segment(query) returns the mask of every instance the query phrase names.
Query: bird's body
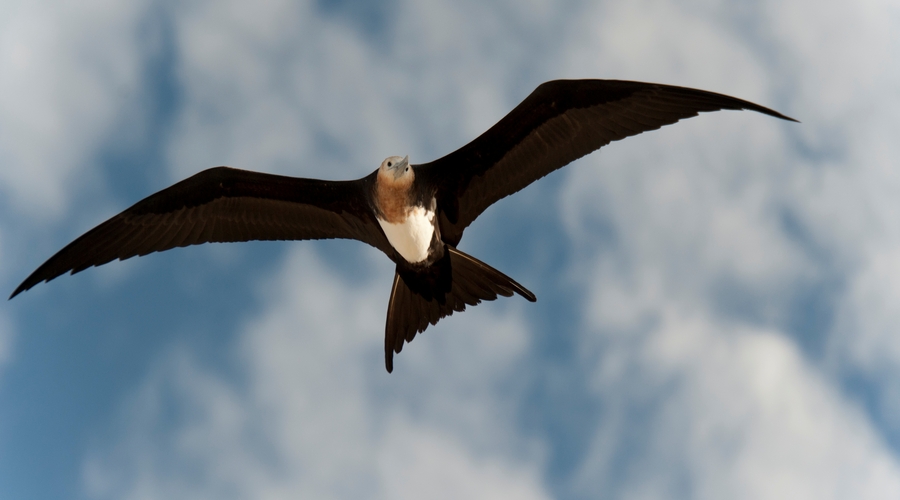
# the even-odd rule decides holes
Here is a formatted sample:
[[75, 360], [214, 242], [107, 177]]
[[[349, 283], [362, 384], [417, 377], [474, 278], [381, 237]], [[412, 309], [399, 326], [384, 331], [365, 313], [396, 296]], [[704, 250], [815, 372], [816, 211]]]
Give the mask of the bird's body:
[[425, 265], [431, 256], [441, 252], [439, 231], [436, 225], [436, 200], [431, 192], [426, 192], [424, 197], [415, 195], [419, 190], [414, 190], [415, 175], [408, 162], [408, 157], [402, 158], [396, 156], [385, 159], [377, 174], [373, 209], [377, 213], [376, 218], [390, 244], [407, 263]]
[[42, 281], [112, 261], [188, 245], [212, 242], [338, 238], [358, 239], [379, 249], [397, 264], [389, 302], [385, 336], [385, 361], [388, 372], [392, 371], [392, 359], [415, 335], [444, 317], [485, 300], [518, 294], [533, 302], [536, 296], [511, 278], [457, 249], [465, 228], [491, 204], [580, 157], [614, 141], [709, 111], [724, 109], [749, 109], [787, 120], [793, 120], [759, 105], [720, 94], [666, 85], [608, 80], [560, 80], [544, 83], [511, 112], [482, 135], [456, 151], [427, 164], [410, 165], [407, 158], [389, 157], [372, 174], [354, 181], [327, 181], [271, 175], [223, 167], [208, 169], [152, 195], [79, 237], [45, 262], [12, 293], [11, 298]]
[[379, 218], [378, 221], [392, 247], [408, 262], [412, 264], [419, 264], [428, 260], [432, 250], [432, 242], [441, 240], [437, 236], [435, 224], [435, 212], [433, 208], [429, 209], [423, 206], [415, 206], [410, 209], [400, 221], [394, 223], [388, 222]]

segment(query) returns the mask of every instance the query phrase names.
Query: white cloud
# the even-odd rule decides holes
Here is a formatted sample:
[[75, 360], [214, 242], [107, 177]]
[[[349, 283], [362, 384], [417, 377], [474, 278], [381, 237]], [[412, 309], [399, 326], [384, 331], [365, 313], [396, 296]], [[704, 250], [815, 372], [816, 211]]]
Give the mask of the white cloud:
[[[799, 2], [748, 5], [736, 15], [722, 15], [730, 6], [716, 2], [685, 4], [657, 1], [603, 8], [581, 19], [585, 32], [572, 34], [573, 39], [593, 40], [599, 51], [575, 50], [569, 66], [603, 68], [609, 63], [625, 76], [691, 84], [772, 105], [780, 102], [805, 123], [787, 128], [765, 117], [733, 113], [701, 118], [609, 148], [571, 173], [561, 197], [569, 234], [583, 252], [573, 267], [592, 271], [578, 274], [588, 291], [584, 351], [595, 353], [585, 364], [596, 367], [597, 394], [607, 407], [575, 486], [582, 495], [604, 490], [625, 498], [894, 498], [900, 491], [900, 465], [875, 421], [895, 421], [897, 386], [877, 380], [896, 379], [898, 318], [895, 313], [898, 197], [892, 159], [897, 157], [895, 114], [897, 74], [887, 54], [897, 44], [885, 19], [891, 8], [884, 3], [830, 4]], [[838, 305], [836, 327], [806, 333], [828, 347], [825, 359], [797, 349], [799, 333], [790, 330], [792, 315], [798, 315], [797, 295], [843, 280], [850, 286], [832, 291]], [[856, 395], [845, 394], [844, 375], [860, 371], [870, 373], [886, 415], [866, 415]], [[599, 223], [612, 226], [612, 240], [592, 241]], [[784, 223], [790, 215], [800, 230]]]
[[[488, 128], [514, 104], [501, 90], [519, 86], [521, 68], [528, 65], [535, 43], [511, 43], [503, 40], [525, 40], [520, 33], [546, 21], [539, 10], [521, 10], [513, 4], [487, 7], [477, 2], [465, 5], [442, 2], [400, 4], [391, 13], [387, 46], [376, 46], [346, 23], [321, 14], [308, 2], [269, 2], [251, 9], [241, 2], [212, 3], [196, 2], [179, 9], [176, 18], [180, 44], [180, 78], [185, 94], [185, 105], [172, 136], [170, 155], [178, 178], [216, 164], [331, 178], [357, 177], [373, 171], [385, 156], [408, 153], [414, 163], [424, 163], [449, 152]], [[502, 57], [505, 64], [495, 64], [495, 57]]]
[[[685, 317], [676, 309], [662, 312], [656, 324], [646, 331], [615, 338], [598, 359], [595, 386], [607, 408], [576, 483], [579, 492], [612, 491], [620, 498], [668, 498], [673, 496], [696, 498], [896, 498], [900, 491], [900, 464], [872, 428], [870, 422], [803, 358], [794, 345], [780, 333], [712, 322], [703, 316]], [[636, 436], [633, 420], [641, 420], [646, 434]]]
[[[331, 273], [307, 246], [293, 253], [284, 272], [263, 284], [272, 306], [261, 317], [246, 323], [236, 353], [247, 384], [232, 382], [205, 367], [182, 350], [173, 351], [156, 369], [122, 413], [114, 447], [97, 451], [86, 463], [84, 475], [89, 495], [100, 498], [374, 498], [459, 498], [495, 498], [501, 491], [522, 498], [547, 498], [540, 481], [540, 453], [507, 426], [513, 407], [498, 382], [524, 350], [525, 329], [509, 314], [498, 317], [478, 309], [454, 324], [457, 333], [435, 328], [406, 348], [389, 379], [382, 367], [382, 328], [388, 275], [364, 284], [352, 284]], [[508, 340], [513, 349], [497, 349], [498, 338]]]
[[[39, 227], [31, 222], [63, 217], [75, 192], [95, 182], [94, 155], [107, 138], [113, 123], [138, 86], [137, 25], [144, 3], [95, 0], [80, 2], [35, 2], [12, 0], [0, 2], [0, 199], [5, 210], [0, 229], [0, 280], [9, 286], [6, 277], [21, 278], [21, 269], [16, 266], [22, 254], [35, 249], [26, 247], [24, 232]], [[0, 317], [0, 365], [11, 361], [14, 329], [6, 314]]]
[[758, 48], [747, 44], [727, 21], [735, 10], [732, 2], [673, 2], [666, 0], [640, 0], [633, 2], [605, 2], [592, 5], [577, 19], [576, 28], [567, 33], [571, 43], [564, 52], [564, 70], [581, 78], [592, 77], [599, 74], [606, 78], [639, 80], [711, 89], [742, 96], [752, 100], [764, 92], [770, 76], [759, 57]]
[[117, 116], [139, 86], [140, 52], [138, 45], [138, 22], [144, 11], [144, 3], [94, 0], [79, 3], [11, 1], [0, 4], [0, 166], [0, 182], [5, 196], [17, 211], [45, 216], [58, 216], [65, 210], [74, 186], [83, 186], [93, 169], [85, 164], [93, 159], [99, 145], [106, 139]]
[[[247, 12], [242, 3], [197, 3], [177, 7], [176, 27], [184, 105], [168, 145], [174, 179], [215, 164], [341, 179], [370, 172], [384, 155], [409, 152], [415, 157], [445, 153], [484, 130], [514, 103], [524, 72], [559, 77], [613, 77], [662, 81], [733, 94], [798, 116], [805, 124], [787, 126], [771, 118], [746, 112], [706, 116], [611, 146], [567, 171], [560, 197], [561, 218], [577, 255], [565, 268], [586, 293], [577, 361], [593, 383], [590, 394], [605, 410], [594, 417], [596, 429], [571, 484], [552, 478], [573, 496], [745, 498], [850, 498], [896, 496], [900, 487], [900, 467], [879, 429], [840, 383], [849, 369], [869, 372], [887, 411], [898, 388], [881, 380], [898, 373], [895, 259], [897, 252], [896, 130], [898, 73], [889, 57], [894, 46], [887, 4], [756, 3], [735, 11], [733, 3], [646, 1], [570, 9], [538, 8], [533, 16], [506, 5], [412, 3], [398, 7], [387, 46], [372, 46], [348, 25], [320, 15], [308, 4], [271, 2]], [[516, 301], [502, 301], [444, 321], [404, 350], [390, 379], [381, 372], [381, 336], [390, 269], [379, 254], [374, 275], [352, 283], [327, 270], [307, 247], [293, 253], [259, 315], [242, 328], [234, 362], [247, 381], [244, 385], [179, 350], [164, 359], [127, 406], [109, 443], [98, 444], [85, 468], [85, 485], [97, 497], [435, 497], [434, 484], [449, 496], [545, 497], [547, 436], [525, 436], [515, 423], [528, 384], [521, 363], [532, 350]], [[797, 296], [835, 276], [848, 287], [836, 290], [837, 326], [811, 335], [830, 336], [824, 360], [800, 349], [792, 325]], [[597, 230], [599, 224], [613, 227], [611, 239]], [[785, 226], [786, 213], [803, 231]]]

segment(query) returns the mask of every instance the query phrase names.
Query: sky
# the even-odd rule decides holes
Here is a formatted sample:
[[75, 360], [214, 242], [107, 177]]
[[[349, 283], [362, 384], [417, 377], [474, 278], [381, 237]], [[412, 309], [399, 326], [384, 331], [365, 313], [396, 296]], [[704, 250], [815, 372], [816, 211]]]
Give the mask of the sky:
[[219, 165], [305, 177], [351, 180], [369, 174], [389, 155], [407, 155], [420, 164], [455, 150], [488, 128], [544, 81], [560, 78], [632, 79], [694, 87], [748, 99], [801, 120], [799, 125], [748, 112], [715, 112], [609, 145], [489, 208], [468, 230], [459, 247], [516, 279], [539, 297], [534, 305], [517, 296], [483, 304], [431, 327], [398, 355], [392, 375], [383, 368], [383, 327], [393, 268], [379, 251], [353, 241], [273, 242], [197, 246], [114, 263], [42, 284], [0, 306], [0, 498], [130, 499], [213, 498], [831, 499], [900, 498], [900, 164], [900, 6], [892, 0], [482, 1], [134, 1], [88, 0], [81, 2], [0, 0], [0, 285], [10, 292], [37, 266], [72, 239], [140, 199], [203, 169]]

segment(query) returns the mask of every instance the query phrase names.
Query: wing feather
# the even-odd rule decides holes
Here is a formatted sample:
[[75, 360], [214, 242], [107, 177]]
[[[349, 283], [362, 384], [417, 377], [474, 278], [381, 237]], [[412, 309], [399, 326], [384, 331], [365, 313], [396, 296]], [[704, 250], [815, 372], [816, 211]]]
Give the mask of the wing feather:
[[369, 208], [373, 175], [354, 181], [326, 181], [271, 175], [223, 167], [216, 167], [202, 172], [148, 197], [82, 235], [49, 259], [28, 277], [13, 293], [10, 298], [43, 281], [49, 281], [67, 272], [74, 273], [118, 259], [123, 260], [173, 248], [212, 242], [231, 242], [255, 240], [291, 240], [337, 238], [358, 239], [390, 254], [391, 248]]
[[611, 142], [652, 130], [704, 112], [726, 109], [755, 111], [786, 120], [794, 120], [777, 112], [750, 102], [720, 94], [682, 87], [636, 82], [609, 80], [558, 80], [542, 84], [518, 106], [485, 133], [458, 150], [430, 163], [416, 166], [416, 177], [437, 188], [438, 204], [445, 210], [441, 217], [442, 236], [448, 244], [457, 245], [466, 227], [491, 204], [518, 191], [555, 170]]

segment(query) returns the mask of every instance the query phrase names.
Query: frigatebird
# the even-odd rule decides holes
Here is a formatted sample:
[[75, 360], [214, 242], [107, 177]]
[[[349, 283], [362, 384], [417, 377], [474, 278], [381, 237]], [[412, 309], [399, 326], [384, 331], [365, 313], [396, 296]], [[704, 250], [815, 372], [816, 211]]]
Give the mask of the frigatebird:
[[763, 106], [721, 94], [677, 86], [617, 80], [559, 80], [543, 83], [500, 121], [467, 145], [430, 163], [411, 165], [407, 157], [392, 156], [384, 160], [377, 170], [359, 180], [333, 181], [289, 177], [222, 167], [209, 168], [148, 197], [82, 235], [43, 263], [14, 290], [10, 299], [40, 282], [110, 262], [184, 246], [213, 242], [342, 238], [360, 240], [384, 252], [397, 265], [388, 306], [385, 336], [385, 360], [387, 372], [393, 371], [393, 355], [418, 334], [444, 317], [484, 301], [517, 294], [534, 303], [535, 295], [510, 277], [458, 249], [464, 230], [490, 205], [575, 160], [611, 142], [664, 126], [701, 113], [720, 110], [751, 110], [789, 121], [797, 121]]

